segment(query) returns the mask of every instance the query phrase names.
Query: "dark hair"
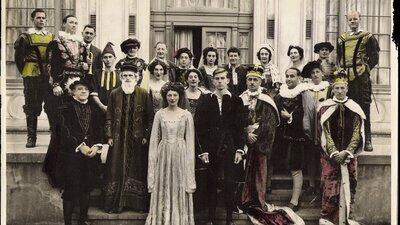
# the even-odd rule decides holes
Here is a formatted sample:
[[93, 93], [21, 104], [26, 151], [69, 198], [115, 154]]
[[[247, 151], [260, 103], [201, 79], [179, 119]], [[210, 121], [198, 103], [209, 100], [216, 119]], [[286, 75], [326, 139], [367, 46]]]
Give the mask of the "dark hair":
[[231, 73], [230, 73], [225, 69], [227, 68], [222, 67], [218, 67], [218, 68], [214, 70], [213, 74], [213, 78], [218, 74], [226, 72], [227, 74], [227, 78], [230, 79], [231, 77]]
[[69, 89], [72, 90], [73, 90], [77, 87], [75, 86], [81, 85], [86, 86], [89, 90], [90, 93], [91, 91], [92, 93], [93, 89], [90, 83], [83, 79], [78, 80], [74, 81], [71, 85], [70, 83]]
[[236, 47], [230, 47], [227, 52], [228, 57], [231, 52], [234, 53], [238, 53], [239, 57], [240, 55], [240, 50]]
[[189, 58], [192, 59], [193, 57], [193, 53], [187, 48], [181, 48], [177, 50], [175, 55], [174, 57], [175, 59], [179, 59], [181, 55], [181, 54], [185, 53], [188, 54]]
[[311, 61], [307, 63], [303, 68], [301, 74], [304, 78], [311, 78], [312, 71], [317, 68], [321, 70], [322, 71], [323, 71], [322, 68], [321, 63], [318, 61]]
[[268, 62], [270, 62], [272, 58], [272, 52], [266, 47], [261, 47], [257, 53], [257, 56], [258, 60], [262, 60], [260, 58], [260, 51], [263, 49], [267, 50], [270, 56]]
[[187, 79], [188, 81], [189, 75], [189, 74], [193, 72], [197, 74], [198, 77], [200, 82], [202, 81], [202, 76], [201, 72], [197, 69], [189, 69], [185, 72], [184, 76], [186, 81]]
[[30, 17], [31, 15], [31, 19], [34, 19], [36, 15], [36, 13], [44, 13], [46, 15], [45, 11], [43, 10], [45, 9], [40, 8], [36, 8], [35, 10], [31, 12]]
[[299, 46], [290, 45], [288, 49], [287, 56], [290, 56], [290, 51], [293, 49], [297, 49], [299, 53], [300, 56], [300, 60], [303, 59], [304, 55], [304, 49]]
[[179, 82], [167, 82], [166, 85], [165, 83], [161, 89], [161, 93], [164, 103], [164, 107], [168, 106], [168, 103], [166, 97], [168, 92], [170, 91], [174, 91], [178, 93], [179, 94], [179, 98], [178, 105], [180, 105], [184, 98], [185, 94], [184, 86]]
[[151, 74], [154, 74], [154, 70], [157, 65], [161, 65], [163, 67], [164, 73], [165, 74], [167, 74], [167, 65], [165, 63], [158, 59], [154, 59], [148, 66], [148, 69]]
[[297, 72], [297, 76], [301, 76], [301, 72], [298, 68], [294, 67], [291, 67], [285, 70], [285, 75], [287, 71], [291, 70], [295, 70]]
[[203, 49], [203, 64], [206, 65], [207, 63], [207, 58], [208, 52], [215, 52], [216, 54], [216, 58], [215, 65], [218, 65], [219, 61], [218, 63], [219, 54], [217, 49], [212, 47], [205, 47], [207, 48]]
[[87, 29], [85, 28], [89, 28], [93, 29], [96, 34], [96, 28], [93, 26], [89, 24], [88, 24], [84, 26], [83, 30]]
[[66, 23], [68, 19], [68, 18], [72, 17], [76, 18], [76, 16], [72, 15], [68, 14], [70, 15], [65, 16], [62, 21], [64, 23]]

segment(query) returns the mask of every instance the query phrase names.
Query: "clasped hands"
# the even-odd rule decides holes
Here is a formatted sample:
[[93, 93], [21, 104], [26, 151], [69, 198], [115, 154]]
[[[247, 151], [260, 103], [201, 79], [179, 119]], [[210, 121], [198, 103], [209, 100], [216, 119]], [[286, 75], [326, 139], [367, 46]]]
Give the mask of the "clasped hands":
[[95, 145], [94, 144], [91, 148], [85, 145], [84, 145], [79, 148], [80, 152], [86, 156], [90, 157], [90, 158], [94, 157], [97, 153], [97, 152], [99, 149], [99, 147]]
[[339, 152], [333, 155], [333, 159], [336, 163], [341, 164], [345, 164], [347, 159], [349, 155], [347, 152], [343, 151], [342, 151], [340, 152]]

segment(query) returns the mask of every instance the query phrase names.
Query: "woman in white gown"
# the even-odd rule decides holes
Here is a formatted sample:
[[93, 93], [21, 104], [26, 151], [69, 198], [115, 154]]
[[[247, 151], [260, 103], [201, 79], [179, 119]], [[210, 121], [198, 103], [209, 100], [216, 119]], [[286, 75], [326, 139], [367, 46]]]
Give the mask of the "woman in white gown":
[[164, 101], [168, 103], [167, 107], [160, 110], [156, 113], [151, 134], [149, 150], [148, 179], [148, 189], [151, 194], [150, 209], [145, 225], [194, 225], [193, 202], [192, 195], [196, 188], [195, 176], [194, 127], [193, 119], [190, 112], [179, 107], [179, 103], [184, 101], [184, 87], [179, 83], [167, 83], [162, 90], [162, 96]]

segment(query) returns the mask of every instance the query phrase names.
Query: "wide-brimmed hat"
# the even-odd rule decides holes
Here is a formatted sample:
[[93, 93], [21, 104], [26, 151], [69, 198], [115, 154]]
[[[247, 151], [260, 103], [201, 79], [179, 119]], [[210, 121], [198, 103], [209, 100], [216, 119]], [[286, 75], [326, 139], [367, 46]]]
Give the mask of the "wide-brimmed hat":
[[301, 73], [302, 77], [307, 78], [311, 78], [311, 74], [313, 70], [313, 69], [318, 68], [322, 71], [321, 64], [319, 61], [311, 61], [309, 62], [304, 66], [302, 71]]
[[321, 42], [314, 45], [314, 53], [318, 53], [321, 49], [325, 47], [328, 48], [329, 52], [332, 52], [334, 48], [334, 46], [329, 42]]
[[129, 49], [138, 46], [136, 47], [140, 48], [140, 42], [136, 39], [128, 38], [130, 39], [128, 39], [124, 41], [120, 44], [121, 49], [122, 53], [123, 51], [126, 55], [129, 50]]

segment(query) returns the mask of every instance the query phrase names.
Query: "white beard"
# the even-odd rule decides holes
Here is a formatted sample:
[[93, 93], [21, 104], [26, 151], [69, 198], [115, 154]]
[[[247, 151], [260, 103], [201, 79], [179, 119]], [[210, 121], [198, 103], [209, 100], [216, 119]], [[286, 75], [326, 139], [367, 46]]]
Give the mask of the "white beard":
[[137, 83], [136, 81], [131, 81], [133, 82], [128, 83], [124, 81], [122, 81], [121, 87], [124, 93], [127, 94], [132, 94], [134, 90]]

